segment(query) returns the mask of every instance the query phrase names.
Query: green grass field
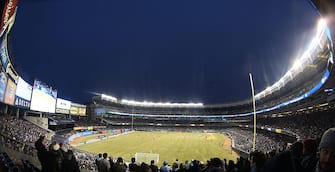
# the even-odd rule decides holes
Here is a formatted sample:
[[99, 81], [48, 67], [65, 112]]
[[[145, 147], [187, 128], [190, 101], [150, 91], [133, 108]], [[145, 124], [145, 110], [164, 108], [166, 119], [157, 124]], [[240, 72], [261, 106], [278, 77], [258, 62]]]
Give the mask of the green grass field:
[[[123, 157], [125, 161], [130, 162], [131, 157], [135, 157], [135, 153], [155, 153], [159, 154], [159, 160], [160, 158], [159, 166], [165, 159], [170, 163], [179, 158], [179, 162], [183, 162], [186, 160], [196, 159], [204, 162], [213, 157], [225, 158], [227, 159], [236, 161], [237, 154], [230, 149], [230, 139], [223, 134], [215, 133], [200, 133], [178, 132], [142, 132], [136, 131], [128, 134], [108, 139], [93, 143], [82, 145], [75, 148], [94, 153], [102, 153], [106, 152], [115, 159], [118, 157]], [[95, 136], [91, 136], [88, 138], [82, 138], [81, 142], [94, 138]]]

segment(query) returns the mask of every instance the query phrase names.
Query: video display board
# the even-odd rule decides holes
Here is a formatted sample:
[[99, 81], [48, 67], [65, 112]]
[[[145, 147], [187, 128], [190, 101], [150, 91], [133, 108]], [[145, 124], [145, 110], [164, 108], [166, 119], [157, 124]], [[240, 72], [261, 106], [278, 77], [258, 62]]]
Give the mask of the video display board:
[[17, 86], [15, 96], [16, 94], [15, 98], [14, 105], [19, 107], [22, 108], [28, 108], [29, 110], [31, 100], [32, 88], [32, 86], [21, 78], [22, 77], [19, 77]]
[[44, 112], [55, 113], [56, 105], [57, 94], [57, 90], [56, 90], [44, 83], [38, 80], [35, 80], [34, 83], [33, 88], [31, 101], [31, 105], [30, 109], [32, 110]]

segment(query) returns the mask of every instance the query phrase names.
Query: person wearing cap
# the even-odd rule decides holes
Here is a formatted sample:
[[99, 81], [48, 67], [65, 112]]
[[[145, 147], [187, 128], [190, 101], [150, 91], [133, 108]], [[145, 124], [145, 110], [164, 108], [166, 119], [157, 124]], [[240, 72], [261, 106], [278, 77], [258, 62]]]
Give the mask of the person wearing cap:
[[57, 172], [61, 171], [61, 164], [63, 159], [61, 153], [59, 149], [60, 147], [58, 143], [56, 142], [52, 142], [52, 143], [49, 147], [50, 149], [48, 153], [48, 172]]
[[331, 128], [324, 132], [319, 145], [319, 157], [315, 172], [335, 172], [335, 128]]

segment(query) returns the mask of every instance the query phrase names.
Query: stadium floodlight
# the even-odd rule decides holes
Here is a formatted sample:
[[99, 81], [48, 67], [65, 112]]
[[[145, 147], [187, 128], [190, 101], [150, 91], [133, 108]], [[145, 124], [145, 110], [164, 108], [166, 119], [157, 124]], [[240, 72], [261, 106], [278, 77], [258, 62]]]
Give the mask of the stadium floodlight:
[[265, 90], [265, 92], [271, 93], [272, 91], [272, 89], [269, 85]]
[[105, 100], [113, 102], [117, 102], [117, 98], [115, 97], [104, 94], [101, 94], [101, 99], [104, 100]]
[[280, 84], [278, 80], [273, 86], [273, 90], [279, 90], [280, 88]]
[[303, 60], [301, 59], [296, 59], [293, 65], [293, 68], [291, 68], [295, 71], [297, 71], [301, 70], [303, 64]]
[[[313, 54], [317, 53], [324, 45], [326, 43], [324, 38], [327, 27], [327, 22], [325, 19], [321, 18], [318, 22], [316, 35], [313, 38], [310, 43], [308, 47], [304, 52], [294, 63], [292, 67], [285, 74], [282, 78], [270, 87], [272, 89], [269, 89], [269, 87], [255, 95], [255, 98], [258, 99], [265, 97], [270, 94], [276, 89], [280, 89], [282, 87], [288, 82], [293, 79], [296, 75], [305, 69], [309, 64], [313, 63], [313, 62], [316, 58]], [[330, 57], [329, 55], [329, 61], [333, 63], [333, 58], [332, 53]]]
[[322, 18], [320, 18], [318, 22], [318, 29], [317, 27], [318, 31], [320, 31], [324, 30], [327, 26], [327, 24], [326, 19]]
[[203, 105], [203, 103], [175, 103], [165, 102], [167, 103], [159, 102], [155, 103], [155, 102], [142, 101], [142, 102], [132, 100], [122, 99], [121, 102], [121, 104], [132, 105], [130, 106], [135, 106], [156, 107], [173, 107], [202, 107]]
[[284, 86], [285, 82], [284, 78], [281, 78], [278, 82], [280, 86], [280, 88]]

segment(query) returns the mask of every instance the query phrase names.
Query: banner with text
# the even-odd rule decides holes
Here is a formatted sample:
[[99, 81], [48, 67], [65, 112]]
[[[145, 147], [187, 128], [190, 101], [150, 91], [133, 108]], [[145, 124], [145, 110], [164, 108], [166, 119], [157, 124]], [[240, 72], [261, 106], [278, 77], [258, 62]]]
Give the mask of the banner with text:
[[4, 98], [7, 84], [7, 76], [5, 72], [1, 71], [0, 72], [0, 101], [3, 102], [4, 102]]

